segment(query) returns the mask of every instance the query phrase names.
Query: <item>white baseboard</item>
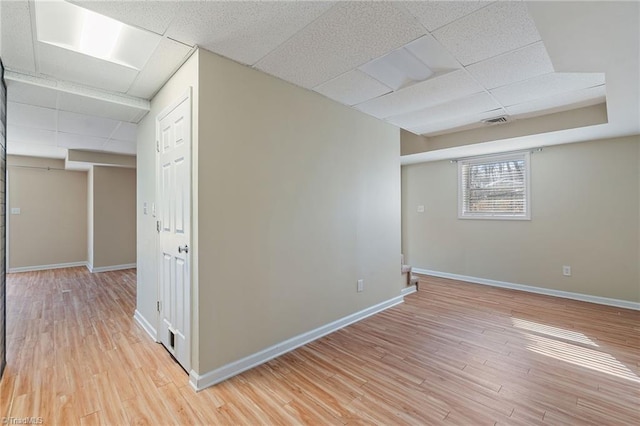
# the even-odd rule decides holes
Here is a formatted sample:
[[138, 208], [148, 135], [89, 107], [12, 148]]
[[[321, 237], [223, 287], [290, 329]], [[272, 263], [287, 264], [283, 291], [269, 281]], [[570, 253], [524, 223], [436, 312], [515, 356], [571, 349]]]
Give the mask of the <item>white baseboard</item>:
[[192, 370], [189, 375], [191, 386], [197, 391], [201, 390], [216, 384], [286, 353], [349, 325], [401, 303], [403, 302], [403, 296], [397, 296], [393, 298], [350, 315], [305, 333], [299, 335], [241, 359], [201, 375]]
[[87, 263], [87, 267], [91, 273], [96, 273], [114, 271], [136, 268], [137, 264], [136, 263], [117, 265], [101, 267], [92, 267], [94, 266]]
[[87, 266], [87, 261], [82, 261], [80, 262], [76, 262], [55, 264], [45, 265], [41, 265], [22, 267], [9, 268], [7, 272], [10, 273], [28, 272], [54, 269], [58, 269], [76, 267]]
[[136, 309], [134, 315], [134, 319], [149, 335], [153, 340], [157, 342], [157, 333], [155, 329], [140, 312]]
[[417, 287], [414, 283], [414, 285], [408, 286], [402, 289], [401, 292], [401, 296], [405, 296], [416, 292], [417, 291]]
[[437, 277], [453, 279], [473, 283], [503, 288], [519, 290], [534, 293], [553, 296], [611, 306], [635, 310], [640, 310], [640, 303], [636, 302], [584, 294], [545, 288], [506, 282], [455, 274], [417, 268], [413, 268], [413, 272], [420, 274], [429, 275]]

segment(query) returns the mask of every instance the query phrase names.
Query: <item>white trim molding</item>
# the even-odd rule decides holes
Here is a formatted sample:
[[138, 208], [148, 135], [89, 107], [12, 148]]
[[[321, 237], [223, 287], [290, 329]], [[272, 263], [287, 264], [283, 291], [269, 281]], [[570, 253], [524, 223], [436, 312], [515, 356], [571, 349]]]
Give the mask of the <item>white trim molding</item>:
[[575, 300], [635, 310], [640, 310], [640, 303], [631, 301], [603, 297], [585, 294], [564, 291], [519, 284], [456, 274], [416, 268], [412, 268], [413, 272], [420, 274], [429, 275], [437, 277], [453, 279], [472, 283], [517, 290], [533, 293], [546, 295]]
[[76, 267], [89, 266], [85, 260], [80, 262], [75, 262], [55, 264], [43, 265], [30, 266], [22, 267], [9, 268], [7, 272], [10, 273], [15, 273], [37, 271], [55, 269], [59, 269]]
[[[401, 292], [401, 296], [405, 296], [416, 292], [417, 291], [417, 287], [414, 283], [414, 285], [408, 286], [402, 289]], [[414, 269], [413, 269], [414, 271], [416, 270]]]
[[201, 390], [216, 384], [277, 357], [347, 326], [380, 312], [404, 302], [403, 296], [397, 296], [388, 300], [375, 305], [327, 324], [274, 345], [251, 355], [200, 375], [192, 369], [189, 375], [191, 386], [197, 391]]
[[134, 313], [134, 319], [147, 333], [155, 342], [158, 342], [157, 336], [157, 332], [150, 322], [136, 309]]
[[94, 266], [87, 263], [87, 267], [91, 273], [96, 273], [114, 271], [129, 269], [134, 269], [138, 266], [136, 263], [116, 265], [111, 266], [99, 267], [92, 267]]

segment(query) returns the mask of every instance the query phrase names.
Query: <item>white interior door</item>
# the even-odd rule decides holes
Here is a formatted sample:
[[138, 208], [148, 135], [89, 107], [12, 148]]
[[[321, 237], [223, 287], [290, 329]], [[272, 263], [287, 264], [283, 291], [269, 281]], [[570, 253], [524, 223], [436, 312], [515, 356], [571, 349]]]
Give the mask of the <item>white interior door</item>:
[[158, 308], [160, 321], [159, 330], [159, 340], [188, 373], [190, 371], [191, 357], [190, 315], [191, 297], [190, 262], [191, 250], [190, 222], [191, 218], [191, 106], [190, 93], [186, 93], [157, 117], [157, 154], [158, 158], [157, 179], [157, 224], [159, 235], [159, 299]]

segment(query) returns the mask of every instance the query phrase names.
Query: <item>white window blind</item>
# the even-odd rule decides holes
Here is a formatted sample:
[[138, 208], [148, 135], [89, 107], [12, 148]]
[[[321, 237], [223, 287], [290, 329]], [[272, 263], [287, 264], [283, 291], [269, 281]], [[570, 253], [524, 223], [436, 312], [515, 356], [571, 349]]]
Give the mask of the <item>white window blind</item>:
[[524, 153], [487, 157], [458, 161], [459, 185], [459, 218], [519, 219], [530, 219], [529, 182], [529, 152]]

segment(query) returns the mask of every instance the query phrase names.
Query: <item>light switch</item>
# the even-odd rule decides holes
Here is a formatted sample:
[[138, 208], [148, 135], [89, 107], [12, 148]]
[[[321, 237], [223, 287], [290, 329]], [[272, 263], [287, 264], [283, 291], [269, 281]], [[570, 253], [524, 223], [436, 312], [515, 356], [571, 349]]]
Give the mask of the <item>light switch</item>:
[[14, 215], [20, 215], [21, 213], [21, 209], [19, 208], [11, 208], [11, 214]]
[[417, 206], [417, 212], [420, 213], [424, 213], [425, 211], [425, 207], [424, 205], [421, 205]]

